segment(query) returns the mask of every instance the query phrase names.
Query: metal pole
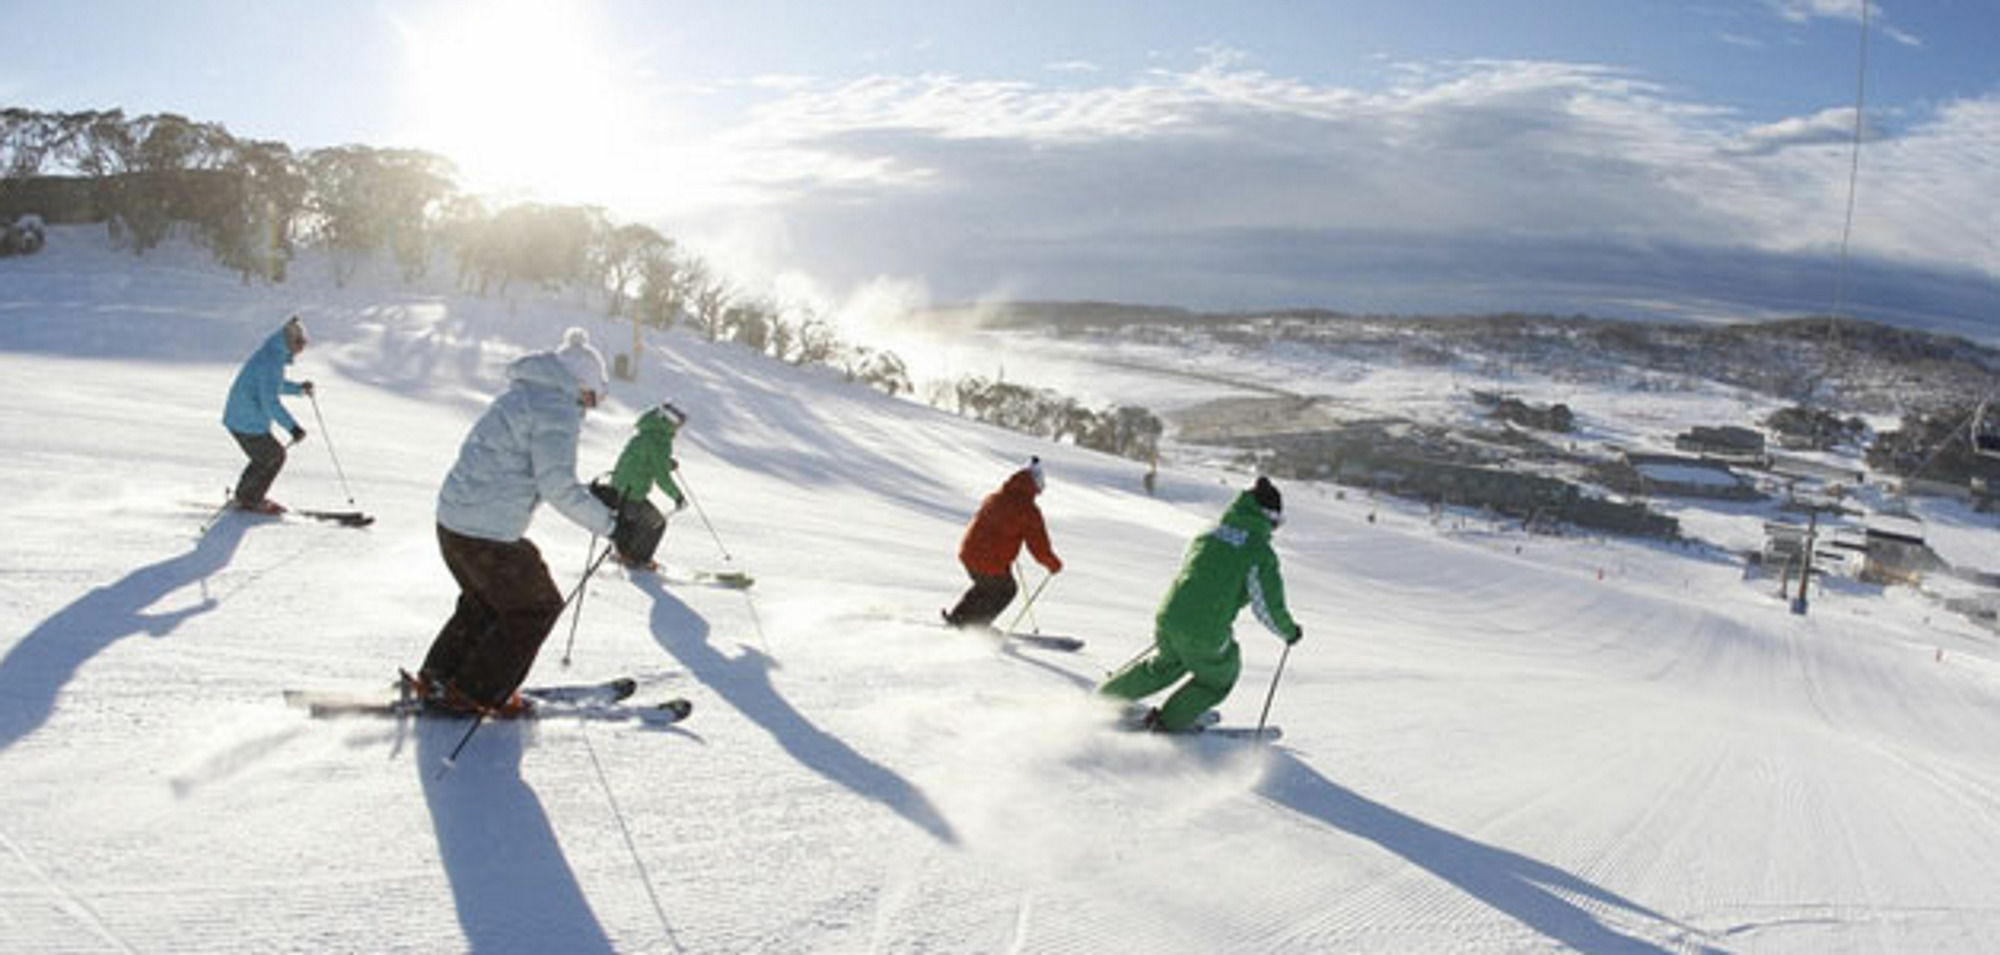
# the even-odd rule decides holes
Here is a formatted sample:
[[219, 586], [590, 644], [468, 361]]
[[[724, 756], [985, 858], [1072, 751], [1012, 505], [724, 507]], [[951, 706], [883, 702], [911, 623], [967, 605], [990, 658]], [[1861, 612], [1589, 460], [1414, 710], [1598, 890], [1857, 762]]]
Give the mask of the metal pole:
[[1796, 615], [1806, 615], [1809, 605], [1808, 590], [1812, 574], [1813, 549], [1815, 544], [1818, 510], [1816, 506], [1811, 512], [1808, 530], [1801, 554], [1801, 570], [1796, 597], [1791, 606], [1791, 612]]
[[319, 427], [323, 443], [327, 446], [341, 483], [349, 505], [353, 506], [355, 502], [343, 470], [341, 466], [327, 430], [315, 394], [308, 392], [308, 397], [314, 410], [316, 422]]
[[204, 537], [230, 508], [233, 502], [233, 492], [226, 492], [225, 502], [203, 522], [198, 531], [197, 537]]
[[689, 501], [693, 503], [702, 521], [716, 543], [725, 561], [733, 561], [732, 557], [707, 516], [684, 473], [677, 471], [677, 483], [685, 494]]
[[[581, 614], [582, 600], [577, 598], [575, 611], [572, 615], [572, 622], [561, 663], [565, 668], [571, 664], [571, 652]], [[585, 571], [581, 580], [587, 581], [597, 567], [597, 559], [593, 558], [597, 551], [596, 547], [597, 535], [593, 532], [586, 553]], [[582, 583], [578, 584], [578, 593], [580, 596]]]
[[1259, 739], [1263, 739], [1267, 719], [1277, 687], [1290, 651], [1292, 644], [1287, 643], [1274, 674], [1273, 679], [1261, 712], [1257, 726], [1257, 735]]
[[[1023, 611], [1035, 633], [1039, 635], [1040, 631], [1038, 619], [1030, 610], [1033, 601], [1031, 599], [1028, 604], [1024, 604]], [[1020, 570], [1020, 565], [1017, 558], [1014, 567], [1015, 575], [1021, 586], [1025, 586], [1026, 580], [1025, 573]]]
[[[1028, 614], [1038, 596], [1055, 576], [1052, 572], [1037, 586], [1016, 616], [1012, 624], [1008, 627], [1006, 632], [1014, 632], [1024, 616]], [[1039, 633], [1038, 625], [1035, 632]]]
[[[573, 599], [576, 603], [576, 611], [572, 618], [572, 624], [561, 662], [564, 667], [570, 665], [571, 655], [582, 605], [581, 595], [587, 582], [602, 563], [611, 553], [616, 546], [615, 542], [607, 544], [606, 548], [587, 564], [583, 575], [564, 603], [565, 610]], [[594, 534], [591, 541], [592, 552], [595, 551], [596, 536]]]
[[1110, 677], [1114, 677], [1138, 663], [1153, 652], [1157, 646], [1157, 641], [1148, 643], [1139, 651], [1118, 667], [1108, 673]]
[[445, 757], [436, 778], [441, 778], [455, 767], [457, 758], [469, 743], [473, 736], [483, 723], [485, 719], [485, 712], [475, 714], [472, 724], [465, 733], [449, 755]]

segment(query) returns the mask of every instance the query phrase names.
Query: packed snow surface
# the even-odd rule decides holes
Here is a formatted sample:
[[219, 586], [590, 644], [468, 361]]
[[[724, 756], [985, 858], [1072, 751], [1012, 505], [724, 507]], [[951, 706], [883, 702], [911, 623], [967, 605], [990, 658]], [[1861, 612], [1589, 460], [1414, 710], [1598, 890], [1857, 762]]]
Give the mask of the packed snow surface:
[[[86, 230], [57, 228], [43, 253], [0, 264], [0, 937], [10, 951], [948, 951], [952, 952], [1989, 951], [2000, 934], [2000, 658], [1993, 635], [1909, 591], [1831, 582], [1801, 616], [1717, 549], [1525, 534], [1494, 522], [1292, 482], [1277, 545], [1305, 640], [1290, 651], [1243, 615], [1244, 670], [1223, 719], [1284, 727], [1276, 745], [1122, 734], [1090, 687], [1147, 645], [1153, 612], [1188, 542], [1250, 477], [1175, 457], [1149, 497], [1138, 464], [1000, 431], [680, 332], [648, 332], [636, 377], [587, 420], [582, 469], [608, 470], [640, 409], [669, 396], [692, 416], [678, 452], [696, 507], [674, 517], [659, 579], [601, 570], [543, 648], [534, 683], [636, 676], [642, 701], [687, 696], [694, 716], [671, 729], [572, 718], [484, 725], [447, 772], [463, 722], [314, 719], [283, 701], [285, 688], [373, 694], [419, 660], [457, 593], [437, 554], [432, 503], [462, 435], [501, 386], [504, 362], [583, 324], [607, 353], [630, 351], [631, 331], [576, 295], [482, 300], [367, 278], [335, 288], [304, 262], [286, 286], [246, 286], [183, 249], [135, 259]], [[1019, 627], [1086, 638], [1080, 653], [998, 646], [936, 623], [966, 582], [953, 555], [976, 503], [1033, 454], [1048, 462], [1044, 510], [1067, 571], [1049, 582]], [[218, 420], [236, 364], [295, 309], [314, 335], [292, 374], [317, 382], [318, 403], [287, 399], [308, 430], [272, 493], [293, 506], [360, 507], [378, 518], [367, 530], [229, 515], [199, 534], [243, 460]], [[578, 581], [592, 540], [545, 507], [530, 532], [565, 591]], [[752, 572], [747, 592], [692, 583], [696, 569]], [[1365, 399], [1376, 379], [1345, 369], [1320, 390]], [[1602, 419], [1596, 427], [1664, 430], [1677, 422]], [[1413, 370], [1383, 369], [1394, 389], [1420, 390]], [[1993, 555], [1991, 523], [1962, 527]], [[1607, 393], [1596, 407], [1660, 408]]]

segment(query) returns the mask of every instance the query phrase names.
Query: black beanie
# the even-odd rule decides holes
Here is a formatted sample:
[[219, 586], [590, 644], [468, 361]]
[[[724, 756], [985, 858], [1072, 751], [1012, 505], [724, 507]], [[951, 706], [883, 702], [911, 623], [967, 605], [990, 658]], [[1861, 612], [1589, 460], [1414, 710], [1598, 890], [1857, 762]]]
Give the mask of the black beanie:
[[1275, 513], [1282, 512], [1282, 498], [1278, 489], [1266, 478], [1260, 476], [1251, 490], [1252, 497], [1264, 510]]

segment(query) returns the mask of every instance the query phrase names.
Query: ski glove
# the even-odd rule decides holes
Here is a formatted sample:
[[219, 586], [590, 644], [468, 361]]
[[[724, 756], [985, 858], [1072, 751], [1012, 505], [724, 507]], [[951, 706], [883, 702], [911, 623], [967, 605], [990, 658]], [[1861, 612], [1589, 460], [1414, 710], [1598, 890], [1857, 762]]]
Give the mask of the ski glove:
[[310, 381], [305, 381], [300, 384], [301, 392], [310, 398], [315, 395], [314, 384]]
[[295, 425], [291, 428], [290, 432], [294, 445], [301, 442], [307, 437], [307, 431], [301, 426]]
[[1303, 627], [1295, 623], [1292, 634], [1286, 641], [1288, 646], [1298, 643], [1303, 637]]

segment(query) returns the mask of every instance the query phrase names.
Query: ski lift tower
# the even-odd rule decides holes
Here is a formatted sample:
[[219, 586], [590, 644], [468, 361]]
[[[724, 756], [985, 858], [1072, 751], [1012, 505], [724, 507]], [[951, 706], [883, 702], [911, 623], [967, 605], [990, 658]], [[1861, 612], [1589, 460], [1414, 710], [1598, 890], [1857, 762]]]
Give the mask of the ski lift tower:
[[1993, 406], [1995, 395], [1990, 394], [1976, 406], [1970, 426], [1969, 440], [1975, 455], [1993, 460], [2000, 460], [2000, 418], [1995, 417], [1996, 412]]
[[1808, 595], [1813, 569], [1813, 551], [1816, 544], [1817, 527], [1820, 508], [1815, 506], [1810, 509], [1808, 526], [1802, 546], [1799, 550], [1801, 564], [1797, 584], [1797, 591], [1790, 603], [1791, 612], [1796, 615], [1806, 615], [1809, 606]]

